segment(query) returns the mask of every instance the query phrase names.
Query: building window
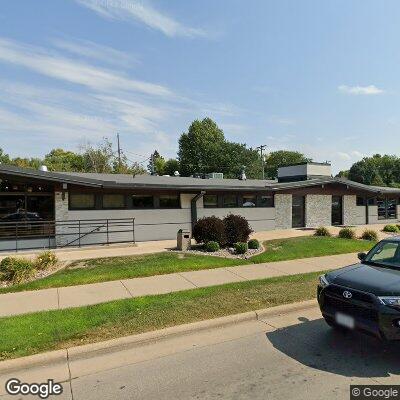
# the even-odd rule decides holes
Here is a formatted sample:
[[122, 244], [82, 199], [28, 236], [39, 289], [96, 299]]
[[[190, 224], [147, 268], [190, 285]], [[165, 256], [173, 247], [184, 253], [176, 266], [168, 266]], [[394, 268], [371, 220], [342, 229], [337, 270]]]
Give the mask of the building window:
[[366, 202], [365, 203], [365, 198], [360, 196], [357, 196], [356, 201], [356, 205], [359, 206], [365, 206]]
[[218, 206], [218, 196], [216, 195], [204, 195], [203, 200], [203, 204], [205, 208], [217, 208]]
[[378, 215], [378, 220], [392, 219], [396, 219], [397, 217], [397, 199], [395, 198], [380, 197], [377, 199]]
[[106, 209], [121, 209], [125, 208], [126, 204], [125, 203], [125, 196], [122, 194], [104, 194], [103, 197], [103, 208]]
[[243, 195], [243, 207], [255, 207], [256, 205], [257, 196], [255, 195]]
[[135, 209], [149, 209], [154, 208], [154, 197], [151, 195], [132, 195], [132, 207]]
[[237, 201], [237, 196], [235, 195], [224, 195], [223, 198], [223, 206], [224, 208], [228, 208], [237, 207], [238, 202]]
[[274, 207], [274, 196], [272, 195], [262, 195], [260, 196], [259, 197], [259, 206], [262, 207]]
[[70, 195], [70, 208], [73, 209], [94, 209], [95, 207], [95, 195], [93, 194], [79, 194], [73, 193], [71, 194]]
[[159, 198], [159, 204], [160, 208], [180, 208], [180, 196], [178, 195], [160, 195]]

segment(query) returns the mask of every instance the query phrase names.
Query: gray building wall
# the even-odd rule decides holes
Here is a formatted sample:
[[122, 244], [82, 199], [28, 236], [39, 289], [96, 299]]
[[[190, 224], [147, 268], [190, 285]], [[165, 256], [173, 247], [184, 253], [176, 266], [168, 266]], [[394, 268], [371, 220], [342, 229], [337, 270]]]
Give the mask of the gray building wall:
[[276, 229], [287, 229], [292, 227], [292, 194], [275, 194], [275, 223]]
[[306, 195], [305, 204], [305, 217], [306, 227], [331, 226], [332, 195], [324, 195], [310, 194]]
[[366, 224], [366, 206], [356, 206], [356, 214], [357, 212], [356, 221], [357, 221], [356, 223], [357, 225], [361, 225]]
[[244, 217], [248, 220], [251, 227], [255, 232], [260, 231], [264, 231], [271, 230], [275, 229], [275, 208], [248, 207], [242, 208], [199, 208], [197, 213], [199, 218], [205, 217], [214, 216], [222, 218], [229, 214], [233, 214], [240, 215]]

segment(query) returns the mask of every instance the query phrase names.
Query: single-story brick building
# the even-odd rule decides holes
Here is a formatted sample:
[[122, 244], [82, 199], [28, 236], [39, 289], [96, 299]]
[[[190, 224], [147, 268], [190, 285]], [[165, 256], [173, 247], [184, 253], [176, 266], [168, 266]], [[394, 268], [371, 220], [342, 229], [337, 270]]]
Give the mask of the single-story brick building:
[[341, 178], [331, 177], [331, 165], [324, 163], [308, 163], [279, 168], [277, 180], [205, 179], [190, 177], [60, 172], [25, 169], [0, 164], [0, 250], [38, 247], [155, 240], [175, 238], [179, 229], [189, 230], [198, 218], [214, 215], [222, 217], [230, 213], [242, 215], [248, 219], [254, 231], [336, 225], [356, 225], [382, 223], [396, 223], [399, 219], [400, 189], [384, 187], [369, 186]]

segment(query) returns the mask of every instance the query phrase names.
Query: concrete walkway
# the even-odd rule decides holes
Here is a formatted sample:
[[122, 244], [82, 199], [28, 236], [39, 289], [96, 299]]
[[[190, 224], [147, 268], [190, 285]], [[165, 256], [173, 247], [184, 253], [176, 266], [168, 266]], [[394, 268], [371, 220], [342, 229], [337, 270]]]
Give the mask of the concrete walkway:
[[[52, 250], [56, 254], [60, 261], [75, 261], [88, 259], [138, 255], [163, 252], [176, 247], [176, 240], [162, 240], [156, 241], [139, 242], [135, 244], [122, 244], [95, 246], [91, 246], [79, 248], [57, 249]], [[314, 229], [276, 229], [278, 230], [263, 231], [254, 233], [251, 237], [263, 241], [296, 237], [309, 236], [314, 234]], [[365, 229], [371, 229], [377, 231], [380, 240], [391, 235], [381, 231], [385, 224], [376, 224], [374, 225], [361, 225], [352, 228], [356, 231], [357, 236], [360, 236]], [[38, 249], [34, 251], [4, 252], [0, 252], [0, 260], [8, 256], [14, 256], [30, 258], [32, 259], [43, 250]], [[333, 235], [337, 235], [341, 227], [328, 227]]]
[[355, 253], [269, 263], [245, 265], [231, 267], [176, 273], [92, 284], [4, 294], [0, 295], [0, 316], [5, 316], [21, 314], [45, 310], [52, 310], [96, 304], [115, 300], [173, 292], [228, 283], [254, 280], [286, 275], [291, 275], [337, 268], [357, 262], [357, 257]]

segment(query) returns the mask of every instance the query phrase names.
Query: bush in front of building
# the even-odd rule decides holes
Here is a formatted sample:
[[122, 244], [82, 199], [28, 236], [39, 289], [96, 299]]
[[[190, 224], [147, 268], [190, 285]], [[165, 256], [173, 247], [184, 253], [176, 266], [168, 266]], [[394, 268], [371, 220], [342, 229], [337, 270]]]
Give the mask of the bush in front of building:
[[351, 228], [342, 228], [339, 232], [338, 236], [340, 237], [338, 238], [349, 239], [355, 239], [356, 235], [355, 230]]
[[260, 248], [260, 244], [258, 240], [256, 239], [253, 239], [249, 240], [248, 244], [248, 248], [251, 249], [258, 249]]
[[399, 230], [397, 225], [389, 224], [387, 225], [385, 225], [383, 229], [384, 232], [395, 233], [397, 233]]
[[236, 254], [244, 254], [248, 251], [248, 247], [247, 243], [243, 242], [239, 242], [234, 244], [234, 249]]
[[221, 246], [225, 245], [226, 243], [225, 226], [222, 220], [214, 216], [209, 217], [205, 217], [198, 220], [194, 226], [192, 234], [197, 243], [207, 243], [211, 241], [216, 242]]
[[322, 226], [317, 228], [316, 229], [314, 235], [315, 236], [324, 236], [328, 237], [332, 235], [331, 234], [328, 228]]
[[36, 270], [33, 262], [27, 259], [21, 258], [9, 257], [5, 257], [0, 263], [0, 279], [4, 281], [9, 282], [13, 284], [18, 284], [26, 281], [34, 276], [36, 272]]
[[227, 243], [231, 245], [240, 242], [245, 242], [247, 247], [247, 242], [251, 233], [253, 232], [246, 218], [240, 215], [228, 214], [223, 220], [224, 225], [225, 229], [225, 232]]
[[210, 252], [215, 252], [220, 250], [220, 246], [218, 242], [212, 241], [208, 241], [210, 242], [205, 243], [204, 247], [205, 251]]
[[364, 240], [374, 241], [378, 241], [378, 235], [376, 231], [369, 229], [365, 229], [367, 230], [364, 230], [360, 238]]
[[50, 268], [56, 265], [58, 261], [57, 257], [53, 252], [49, 251], [44, 251], [38, 255], [35, 261], [35, 268], [38, 270], [45, 270]]

